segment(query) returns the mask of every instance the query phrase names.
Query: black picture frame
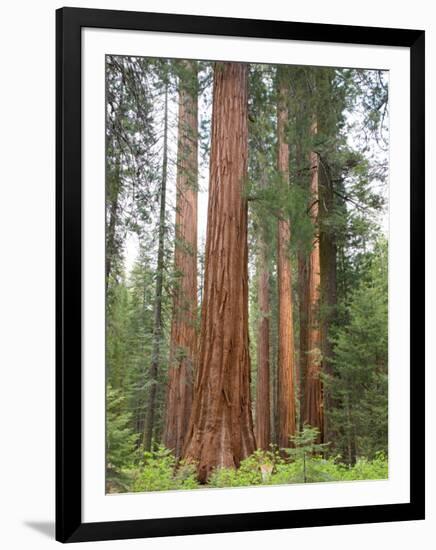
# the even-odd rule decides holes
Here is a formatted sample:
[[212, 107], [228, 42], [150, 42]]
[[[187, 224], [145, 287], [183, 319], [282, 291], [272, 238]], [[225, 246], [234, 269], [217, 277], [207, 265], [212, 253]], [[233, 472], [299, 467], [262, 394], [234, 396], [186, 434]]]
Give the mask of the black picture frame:
[[[424, 186], [425, 179], [424, 152], [424, 67], [425, 31], [387, 28], [380, 28], [226, 18], [70, 8], [63, 8], [56, 11], [56, 179], [57, 183], [56, 213], [56, 301], [56, 346], [56, 540], [63, 542], [73, 542], [211, 533], [424, 519], [424, 458], [425, 454], [424, 433]], [[82, 288], [81, 284], [82, 262], [81, 117], [81, 31], [83, 27], [278, 39], [406, 47], [410, 49], [411, 74], [410, 79], [410, 167], [411, 260], [410, 387], [410, 499], [409, 503], [253, 513], [86, 523], [82, 523], [82, 449], [81, 434]]]

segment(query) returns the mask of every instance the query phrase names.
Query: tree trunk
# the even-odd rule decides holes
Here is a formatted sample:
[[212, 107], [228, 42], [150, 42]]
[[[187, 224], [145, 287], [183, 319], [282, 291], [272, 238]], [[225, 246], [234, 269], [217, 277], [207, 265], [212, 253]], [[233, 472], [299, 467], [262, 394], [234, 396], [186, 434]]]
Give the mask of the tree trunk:
[[[292, 273], [290, 255], [290, 224], [288, 220], [281, 218], [278, 222], [277, 247], [278, 287], [278, 405], [279, 422], [277, 440], [279, 447], [288, 447], [290, 443], [290, 437], [295, 434], [296, 425], [294, 345], [293, 322]], [[278, 149], [278, 170], [283, 180], [289, 184], [289, 146], [286, 139], [286, 128], [288, 121], [287, 94], [289, 93], [283, 75], [279, 73], [277, 115]]]
[[271, 423], [271, 441], [277, 445], [278, 423], [278, 416], [277, 412], [278, 408], [278, 386], [277, 382], [278, 374], [278, 303], [277, 273], [270, 273], [269, 276], [270, 305], [270, 309], [272, 314], [270, 320], [270, 352], [269, 356], [270, 360], [271, 384], [271, 389], [270, 396], [271, 402], [270, 413], [272, 422]]
[[202, 307], [200, 346], [192, 412], [184, 456], [187, 461], [196, 462], [199, 481], [205, 482], [214, 468], [223, 467], [238, 467], [241, 460], [255, 451], [250, 391], [250, 364], [248, 334], [248, 288], [247, 203], [243, 192], [247, 174], [248, 136], [247, 65], [240, 63], [216, 63], [214, 73], [212, 128], [204, 293]]
[[[334, 196], [331, 178], [328, 169], [324, 162], [321, 162], [319, 172], [319, 194], [320, 198], [319, 207], [320, 230], [319, 236], [321, 286], [320, 290], [322, 307], [321, 326], [321, 341], [322, 371], [328, 375], [332, 375], [332, 363], [333, 347], [330, 341], [330, 329], [335, 317], [337, 302], [337, 250], [335, 234], [328, 222], [333, 213], [334, 205]], [[331, 441], [334, 437], [328, 424], [328, 412], [334, 404], [328, 392], [324, 390], [324, 441]]]
[[[310, 186], [311, 194], [310, 213], [315, 230], [313, 242], [309, 260], [308, 281], [308, 305], [307, 366], [305, 392], [305, 413], [304, 422], [319, 429], [319, 441], [324, 441], [323, 432], [324, 425], [323, 412], [323, 394], [322, 383], [320, 375], [322, 362], [321, 345], [321, 338], [319, 316], [320, 292], [320, 261], [319, 238], [319, 222], [318, 218], [319, 208], [319, 158], [317, 153], [312, 151], [310, 155], [311, 182]], [[315, 121], [311, 127], [312, 134], [317, 133], [317, 125]]]
[[118, 221], [118, 208], [120, 184], [120, 167], [119, 152], [115, 162], [115, 168], [112, 182], [107, 191], [107, 199], [108, 203], [107, 207], [109, 212], [109, 220], [106, 231], [106, 244], [105, 267], [105, 284], [106, 296], [108, 291], [111, 272], [116, 251], [116, 232]]
[[152, 359], [149, 372], [150, 376], [150, 386], [144, 422], [144, 430], [143, 443], [144, 449], [149, 451], [151, 448], [153, 435], [156, 403], [157, 385], [157, 378], [159, 369], [161, 340], [162, 336], [162, 301], [163, 279], [166, 206], [166, 193], [168, 158], [168, 85], [166, 85], [164, 103], [164, 126], [163, 147], [162, 176], [160, 194], [160, 205], [156, 275], [155, 297], [154, 304], [154, 321], [153, 338]]
[[305, 251], [299, 249], [298, 256], [298, 284], [299, 306], [299, 375], [298, 380], [300, 407], [300, 430], [303, 426], [305, 406], [305, 394], [304, 390], [307, 370], [308, 356], [307, 352], [308, 348], [308, 269], [309, 263]]
[[261, 236], [259, 247], [258, 264], [258, 307], [259, 311], [257, 353], [257, 379], [256, 412], [256, 439], [257, 447], [261, 449], [267, 450], [271, 441], [270, 434], [270, 366], [269, 355], [270, 351], [269, 338], [269, 320], [270, 314], [269, 291], [269, 273], [267, 259], [266, 244]]
[[[109, 285], [110, 277], [113, 267], [115, 256], [117, 254], [116, 237], [118, 223], [119, 209], [119, 199], [121, 187], [121, 155], [120, 151], [121, 147], [121, 139], [119, 134], [115, 140], [116, 145], [115, 150], [114, 174], [106, 188], [106, 198], [109, 217], [106, 229], [105, 277], [105, 291], [107, 296]], [[112, 132], [121, 134], [123, 126], [124, 106], [124, 79], [122, 79], [119, 102], [118, 116], [113, 127]]]
[[175, 245], [175, 256], [174, 267], [176, 274], [176, 287], [174, 291], [170, 344], [170, 362], [163, 444], [174, 452], [177, 459], [181, 456], [191, 411], [193, 388], [193, 377], [195, 368], [197, 345], [196, 325], [197, 311], [197, 187], [198, 183], [197, 140], [197, 71], [193, 62], [185, 62], [183, 68], [194, 78], [181, 77], [179, 94], [177, 179]]
[[117, 230], [119, 223], [119, 210], [120, 196], [122, 193], [121, 168], [122, 161], [121, 157], [122, 145], [122, 137], [124, 129], [125, 103], [124, 99], [125, 89], [125, 79], [121, 70], [121, 75], [118, 103], [118, 108], [113, 122], [107, 121], [110, 126], [110, 130], [114, 160], [114, 168], [112, 176], [107, 163], [107, 173], [109, 177], [106, 183], [106, 204], [107, 212], [105, 266], [105, 287], [106, 299], [108, 293], [110, 278], [116, 261], [119, 254], [117, 239]]
[[[298, 288], [299, 310], [299, 357], [297, 375], [299, 410], [299, 423], [300, 431], [303, 427], [304, 414], [305, 406], [304, 391], [307, 368], [308, 330], [308, 261], [307, 252], [301, 242], [297, 253], [298, 269]], [[303, 163], [303, 155], [301, 142], [296, 142], [296, 161], [299, 185], [305, 191], [308, 187], [310, 183], [304, 172], [306, 167]], [[298, 111], [298, 115], [301, 119], [302, 114]]]

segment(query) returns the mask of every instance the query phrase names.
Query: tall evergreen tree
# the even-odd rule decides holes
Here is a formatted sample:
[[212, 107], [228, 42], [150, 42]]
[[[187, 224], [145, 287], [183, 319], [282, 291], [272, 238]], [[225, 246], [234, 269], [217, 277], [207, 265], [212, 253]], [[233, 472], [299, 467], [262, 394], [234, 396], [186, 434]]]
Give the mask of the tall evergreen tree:
[[240, 461], [255, 450], [250, 391], [250, 363], [248, 337], [247, 203], [243, 193], [247, 175], [248, 125], [247, 66], [241, 63], [216, 63], [214, 71], [213, 102], [208, 217], [206, 249], [204, 293], [202, 307], [200, 347], [193, 405], [188, 436], [184, 454], [185, 459], [196, 463], [200, 480], [204, 482], [215, 467], [239, 467]]
[[[277, 409], [278, 417], [278, 427], [277, 442], [280, 447], [287, 447], [290, 438], [294, 435], [296, 428], [295, 374], [293, 319], [292, 272], [290, 253], [290, 241], [291, 235], [290, 220], [280, 212], [277, 224], [278, 316], [278, 379], [277, 383], [278, 393]], [[289, 85], [286, 80], [286, 69], [279, 67], [277, 73], [277, 131], [278, 151], [277, 166], [279, 175], [285, 187], [289, 185], [289, 145], [287, 141], [286, 131], [289, 120], [288, 102], [289, 90]]]
[[198, 83], [196, 62], [180, 62], [179, 72], [178, 148], [177, 159], [175, 250], [174, 265], [176, 280], [173, 296], [173, 306], [170, 343], [170, 361], [163, 441], [168, 448], [174, 451], [176, 458], [180, 457], [182, 452], [191, 411], [193, 384], [197, 350], [197, 204], [198, 171], [197, 150], [198, 102], [197, 93]]
[[358, 457], [373, 458], [378, 451], [387, 452], [388, 412], [387, 404], [388, 364], [387, 327], [388, 318], [387, 265], [387, 244], [385, 240], [380, 240], [373, 251], [367, 254], [366, 265], [362, 271], [361, 281], [351, 294], [346, 310], [348, 320], [347, 324], [336, 329], [336, 333], [332, 340], [334, 349], [333, 374], [327, 377], [326, 382], [337, 407], [330, 411], [329, 418], [335, 438], [332, 444], [335, 452], [340, 453], [347, 462], [353, 465]]
[[[253, 276], [252, 295], [253, 302], [249, 312], [253, 323], [252, 333], [253, 349], [256, 358], [255, 395], [255, 432], [257, 447], [268, 451], [271, 441], [271, 419], [273, 406], [270, 363], [271, 359], [270, 332], [271, 307], [270, 300], [271, 281], [270, 272], [272, 263], [271, 236], [271, 222], [262, 205], [258, 200], [250, 201], [249, 215], [252, 221], [250, 226], [252, 247], [255, 254], [256, 272]], [[276, 108], [271, 70], [265, 65], [253, 65], [250, 70], [249, 81], [249, 195], [256, 195], [257, 199], [270, 190], [272, 175], [276, 169], [276, 155], [275, 147], [270, 147], [266, 139], [267, 134], [273, 134], [276, 122], [274, 118]]]
[[269, 295], [269, 274], [267, 252], [267, 246], [264, 240], [259, 243], [258, 264], [258, 309], [257, 358], [256, 427], [256, 440], [258, 448], [267, 450], [271, 442], [270, 397], [270, 333], [269, 318], [271, 313]]
[[150, 369], [150, 382], [149, 391], [144, 423], [144, 430], [143, 443], [144, 449], [149, 451], [152, 445], [155, 417], [157, 386], [157, 380], [159, 369], [163, 328], [162, 309], [163, 278], [164, 266], [164, 253], [166, 226], [166, 196], [168, 165], [168, 89], [169, 85], [167, 81], [165, 85], [164, 106], [162, 171], [160, 193], [160, 204], [158, 234], [158, 249], [157, 253], [154, 307], [153, 346]]
[[[321, 442], [323, 438], [324, 414], [323, 394], [321, 374], [322, 360], [319, 312], [320, 304], [320, 284], [321, 278], [320, 263], [318, 217], [319, 209], [319, 155], [314, 151], [310, 151], [310, 158], [311, 180], [310, 189], [311, 193], [309, 211], [315, 230], [308, 266], [308, 274], [307, 278], [308, 290], [307, 363], [307, 370], [305, 378], [305, 403], [304, 422], [319, 430], [319, 435]], [[312, 136], [317, 133], [317, 123], [316, 119], [312, 122], [311, 129]]]

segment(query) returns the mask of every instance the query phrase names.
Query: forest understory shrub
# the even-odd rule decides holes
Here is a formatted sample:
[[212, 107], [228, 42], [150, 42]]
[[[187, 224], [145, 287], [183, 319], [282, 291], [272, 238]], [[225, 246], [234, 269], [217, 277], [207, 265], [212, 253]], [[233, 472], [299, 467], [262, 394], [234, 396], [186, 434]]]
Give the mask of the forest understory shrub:
[[214, 471], [206, 484], [201, 484], [197, 481], [195, 466], [191, 464], [177, 463], [171, 451], [160, 446], [154, 451], [144, 453], [141, 463], [134, 467], [128, 468], [123, 471], [124, 484], [117, 487], [118, 492], [140, 492], [163, 491], [185, 489], [239, 487], [329, 482], [388, 479], [388, 459], [385, 453], [379, 452], [373, 459], [359, 458], [352, 467], [342, 462], [340, 457], [324, 457], [317, 455], [296, 458], [288, 454], [283, 456], [275, 449], [267, 452], [258, 450], [241, 462], [239, 468], [219, 468]]

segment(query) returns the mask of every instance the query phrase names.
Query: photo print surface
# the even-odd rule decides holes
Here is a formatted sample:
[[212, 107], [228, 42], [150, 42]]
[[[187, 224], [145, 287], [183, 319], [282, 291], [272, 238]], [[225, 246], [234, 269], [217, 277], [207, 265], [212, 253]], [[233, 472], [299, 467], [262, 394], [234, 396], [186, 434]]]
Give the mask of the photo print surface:
[[106, 493], [119, 493], [388, 479], [388, 228], [389, 124], [388, 71], [363, 69], [189, 60], [106, 55]]

